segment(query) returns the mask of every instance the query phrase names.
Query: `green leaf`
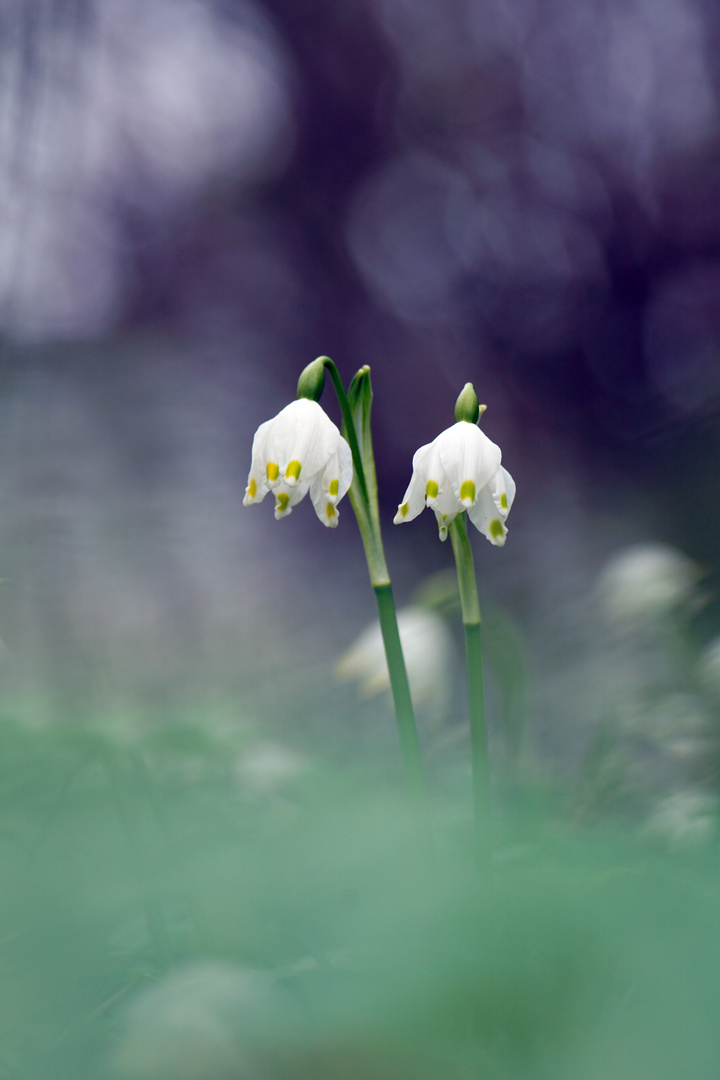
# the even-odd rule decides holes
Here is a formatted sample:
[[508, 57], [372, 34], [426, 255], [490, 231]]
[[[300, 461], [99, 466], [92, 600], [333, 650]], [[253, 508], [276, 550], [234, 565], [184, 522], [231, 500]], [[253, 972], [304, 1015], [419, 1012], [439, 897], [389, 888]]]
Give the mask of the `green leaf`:
[[348, 389], [347, 396], [358, 440], [364, 470], [371, 516], [375, 524], [379, 529], [378, 491], [371, 428], [371, 411], [373, 396], [369, 365], [364, 365], [355, 375]]

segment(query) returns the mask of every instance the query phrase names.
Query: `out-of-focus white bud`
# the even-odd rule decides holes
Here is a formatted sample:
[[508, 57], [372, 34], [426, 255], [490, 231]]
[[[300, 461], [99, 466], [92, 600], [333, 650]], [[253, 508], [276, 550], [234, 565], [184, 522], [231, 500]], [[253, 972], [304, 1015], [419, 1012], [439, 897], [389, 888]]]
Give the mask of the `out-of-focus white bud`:
[[[415, 706], [428, 702], [433, 719], [440, 723], [445, 718], [450, 698], [453, 675], [453, 644], [451, 635], [443, 618], [434, 612], [418, 606], [411, 606], [398, 611], [398, 627], [406, 664], [412, 700]], [[339, 660], [336, 667], [337, 678], [359, 680], [364, 696], [371, 696], [391, 688], [379, 622], [366, 628]]]
[[249, 748], [238, 757], [235, 766], [235, 774], [247, 794], [254, 796], [263, 796], [278, 791], [306, 773], [310, 766], [310, 761], [305, 757], [291, 748], [275, 741], [263, 741]]
[[712, 722], [698, 698], [692, 694], [679, 692], [668, 692], [643, 699], [637, 699], [626, 702], [616, 711], [615, 715], [623, 734], [634, 738], [649, 739], [659, 743], [677, 739], [702, 739], [712, 732]]
[[701, 575], [699, 567], [690, 559], [669, 545], [656, 543], [635, 545], [623, 550], [608, 562], [601, 573], [598, 584], [601, 601], [608, 616], [612, 621], [622, 624], [645, 623], [661, 619], [675, 611], [691, 607], [698, 597], [697, 585]]
[[716, 797], [702, 790], [688, 789], [673, 794], [659, 801], [645, 824], [643, 831], [647, 836], [664, 840], [675, 846], [690, 846], [707, 842], [711, 839], [717, 823], [718, 802]]
[[269, 981], [262, 974], [219, 962], [200, 962], [168, 973], [155, 984], [138, 992], [126, 1008], [119, 1043], [112, 1062], [113, 1075], [130, 1080], [251, 1080], [258, 1074], [241, 1043], [244, 1032], [250, 1032], [268, 1006]]
[[691, 693], [669, 692], [663, 694], [630, 699], [620, 704], [613, 713], [618, 733], [631, 739], [654, 745], [670, 759], [691, 770], [696, 779], [712, 775], [718, 755], [718, 742], [712, 719], [699, 698]]

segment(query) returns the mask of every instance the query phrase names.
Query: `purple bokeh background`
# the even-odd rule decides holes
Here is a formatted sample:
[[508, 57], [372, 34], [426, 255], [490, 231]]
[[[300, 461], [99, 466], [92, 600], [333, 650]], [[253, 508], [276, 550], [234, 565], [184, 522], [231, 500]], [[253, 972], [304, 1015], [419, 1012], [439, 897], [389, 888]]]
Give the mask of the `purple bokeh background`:
[[[592, 603], [593, 582], [605, 559], [629, 541], [661, 538], [701, 561], [715, 581], [719, 535], [720, 281], [720, 15], [703, 0], [447, 0], [318, 0], [300, 5], [282, 0], [16, 0], [5, 5], [0, 50], [3, 139], [0, 259], [2, 551], [15, 589], [0, 621], [19, 679], [39, 680], [52, 700], [95, 686], [97, 698], [156, 700], [191, 687], [243, 689], [262, 671], [266, 698], [279, 681], [266, 641], [283, 641], [312, 688], [329, 683], [333, 649], [348, 643], [373, 611], [349, 506], [337, 534], [324, 533], [304, 507], [277, 527], [267, 505], [247, 514], [240, 508], [253, 429], [292, 397], [299, 369], [320, 352], [332, 355], [347, 378], [364, 362], [372, 366], [378, 465], [391, 561], [401, 601], [423, 575], [449, 563], [429, 519], [393, 532], [390, 517], [408, 481], [412, 452], [450, 423], [456, 394], [471, 379], [488, 408], [483, 424], [519, 485], [507, 547], [500, 553], [477, 538], [478, 566], [486, 591], [515, 618], [527, 643], [537, 721], [554, 750], [581, 703], [589, 723], [602, 707], [609, 670]], [[710, 602], [696, 632], [709, 636], [718, 625], [717, 607]]]

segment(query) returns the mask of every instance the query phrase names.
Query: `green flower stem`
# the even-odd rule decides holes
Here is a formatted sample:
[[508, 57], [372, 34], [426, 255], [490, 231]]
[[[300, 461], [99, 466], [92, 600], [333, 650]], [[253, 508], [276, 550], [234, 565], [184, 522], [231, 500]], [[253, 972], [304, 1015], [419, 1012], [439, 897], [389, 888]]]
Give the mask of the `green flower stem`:
[[406, 775], [410, 788], [424, 816], [429, 820], [426, 789], [419, 741], [407, 675], [401, 644], [391, 583], [373, 585], [376, 599], [381, 630], [386, 656], [399, 737]]
[[355, 513], [363, 544], [371, 582], [374, 589], [391, 585], [391, 581], [385, 558], [379, 524], [374, 523], [370, 508], [359, 499], [356, 492], [351, 488], [349, 495], [351, 504]]
[[[342, 413], [344, 434], [349, 444], [353, 458], [354, 478], [349, 494], [363, 542], [371, 583], [375, 593], [388, 670], [402, 756], [407, 782], [415, 800], [423, 826], [430, 837], [430, 817], [418, 735], [398, 627], [396, 610], [382, 541], [369, 420], [371, 392], [361, 419], [363, 443], [367, 457], [367, 472], [359, 441], [352, 409], [335, 363], [328, 357], [320, 357], [330, 375]], [[357, 375], [369, 379], [369, 367], [364, 367]]]
[[470, 721], [474, 820], [475, 828], [476, 857], [480, 866], [488, 865], [490, 854], [490, 813], [489, 780], [482, 658], [482, 642], [481, 619], [472, 552], [467, 532], [464, 513], [456, 516], [449, 528], [456, 563], [465, 636], [469, 711]]

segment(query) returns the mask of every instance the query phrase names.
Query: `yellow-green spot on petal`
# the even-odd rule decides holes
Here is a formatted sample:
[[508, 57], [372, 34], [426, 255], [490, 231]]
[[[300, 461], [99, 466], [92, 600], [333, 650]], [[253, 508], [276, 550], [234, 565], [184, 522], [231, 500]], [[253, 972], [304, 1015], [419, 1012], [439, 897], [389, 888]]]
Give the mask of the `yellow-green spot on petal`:
[[468, 500], [472, 503], [475, 499], [475, 493], [476, 489], [474, 481], [470, 480], [467, 480], [462, 483], [460, 490], [460, 498], [462, 502]]
[[503, 526], [499, 519], [493, 519], [490, 523], [489, 527], [489, 531], [492, 537], [497, 539], [503, 535]]
[[428, 480], [426, 487], [426, 497], [433, 499], [437, 497], [439, 490], [438, 483], [432, 480]]
[[329, 490], [329, 494], [334, 497], [338, 495], [339, 487], [339, 479], [334, 479], [330, 481]]
[[279, 467], [277, 463], [273, 462], [268, 462], [266, 470], [268, 481], [272, 482], [278, 479], [279, 473]]
[[405, 517], [409, 511], [409, 503], [405, 502], [399, 507], [399, 512], [402, 517]]
[[255, 478], [252, 478], [248, 485], [247, 494], [251, 499], [255, 498], [257, 491], [257, 484]]
[[442, 516], [442, 520], [444, 523], [447, 519], [448, 514], [443, 514]]
[[282, 512], [286, 510], [290, 497], [289, 493], [284, 492], [278, 493], [277, 500], [276, 509]]
[[336, 514], [335, 508], [329, 501], [326, 505], [326, 514], [329, 519], [332, 519]]
[[301, 463], [297, 460], [293, 460], [288, 463], [285, 473], [286, 479], [291, 478], [297, 480], [299, 479], [301, 470]]
[[507, 496], [506, 492], [502, 492], [500, 499], [500, 505], [503, 509], [507, 509], [508, 503]]

